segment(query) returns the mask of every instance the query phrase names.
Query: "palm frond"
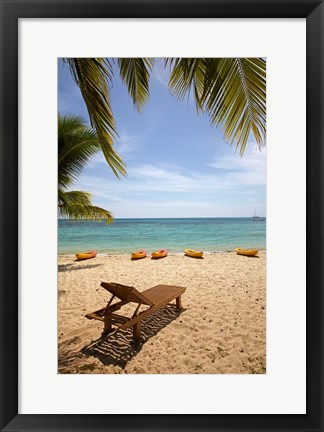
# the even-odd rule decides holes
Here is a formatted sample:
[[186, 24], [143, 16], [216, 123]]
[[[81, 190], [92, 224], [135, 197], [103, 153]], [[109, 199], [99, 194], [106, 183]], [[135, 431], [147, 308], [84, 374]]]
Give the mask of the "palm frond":
[[142, 108], [149, 96], [149, 81], [150, 73], [153, 67], [154, 63], [154, 59], [150, 58], [119, 58], [118, 63], [120, 71], [120, 76], [122, 80], [126, 85], [129, 93], [132, 98], [134, 104], [139, 111]]
[[187, 94], [188, 99], [192, 90], [195, 97], [197, 110], [202, 110], [201, 99], [204, 88], [204, 82], [206, 70], [204, 59], [194, 58], [180, 58], [182, 59], [175, 58], [166, 63], [173, 67], [170, 77], [169, 84], [172, 92], [179, 100], [183, 100]]
[[60, 121], [58, 125], [58, 131], [59, 135], [70, 134], [74, 133], [77, 131], [85, 129], [87, 127], [86, 124], [85, 120], [80, 116], [73, 115], [69, 115], [63, 116], [59, 114]]
[[66, 187], [76, 180], [81, 172], [87, 161], [94, 155], [100, 151], [101, 147], [95, 131], [86, 127], [83, 121], [80, 117], [62, 116], [59, 115], [58, 120], [58, 179], [59, 187]]
[[59, 205], [64, 205], [68, 206], [70, 205], [91, 206], [91, 194], [87, 192], [79, 191], [64, 191], [61, 189], [59, 189], [58, 196], [58, 201]]
[[93, 206], [91, 202], [91, 194], [83, 191], [66, 191], [66, 188], [74, 181], [75, 181], [89, 158], [98, 152], [101, 148], [96, 132], [86, 127], [83, 120], [79, 117], [71, 116], [58, 116], [58, 141], [59, 145], [58, 160], [58, 207], [60, 216], [76, 219], [96, 219], [100, 220], [105, 219], [107, 223], [113, 222], [113, 218], [110, 212], [97, 206]]
[[202, 59], [175, 59], [167, 62], [172, 68], [169, 84], [171, 91], [178, 99], [182, 99], [192, 91], [195, 97], [197, 109], [208, 112], [211, 123], [222, 126], [224, 134], [226, 140], [240, 148], [240, 154], [244, 152], [250, 134], [252, 132], [259, 146], [265, 145], [266, 133], [266, 61], [260, 58], [204, 58]]
[[74, 79], [80, 89], [89, 114], [91, 125], [96, 131], [102, 150], [107, 161], [112, 170], [118, 178], [120, 174], [126, 175], [125, 165], [121, 158], [116, 152], [114, 148], [114, 141], [117, 135], [114, 118], [110, 102], [109, 93], [109, 83], [112, 77], [112, 68], [108, 59], [96, 58], [69, 58], [65, 59], [69, 65]]
[[68, 217], [74, 219], [83, 219], [100, 220], [104, 220], [108, 223], [113, 223], [113, 218], [112, 214], [108, 211], [102, 208], [95, 206], [91, 205], [91, 194], [85, 192], [79, 191], [70, 191], [64, 192], [61, 190], [58, 197], [58, 206], [59, 212], [62, 217]]

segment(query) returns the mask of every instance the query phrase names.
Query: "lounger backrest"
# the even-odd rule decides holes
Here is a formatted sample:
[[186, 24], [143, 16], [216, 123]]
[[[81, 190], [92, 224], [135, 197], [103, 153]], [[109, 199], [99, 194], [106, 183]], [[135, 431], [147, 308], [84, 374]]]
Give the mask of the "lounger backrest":
[[139, 303], [141, 302], [146, 305], [153, 306], [153, 303], [149, 300], [135, 288], [116, 283], [112, 283], [102, 282], [101, 286], [117, 297], [121, 300], [125, 302], [130, 302]]

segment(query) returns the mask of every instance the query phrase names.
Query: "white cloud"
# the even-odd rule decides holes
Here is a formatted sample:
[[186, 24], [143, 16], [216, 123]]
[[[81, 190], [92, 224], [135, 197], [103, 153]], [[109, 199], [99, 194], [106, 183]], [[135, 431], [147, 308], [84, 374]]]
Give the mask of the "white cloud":
[[161, 201], [157, 200], [153, 201], [139, 200], [130, 204], [125, 202], [123, 203], [111, 203], [111, 207], [110, 209], [116, 217], [130, 217], [134, 218], [147, 217], [153, 217], [157, 218], [162, 217], [213, 217], [216, 215], [220, 217], [233, 216], [238, 216], [243, 214], [250, 215], [250, 207], [248, 210], [235, 206], [230, 207], [211, 201], [200, 201], [198, 205], [193, 205], [192, 200], [174, 200]]
[[236, 178], [236, 182], [244, 185], [259, 186], [266, 185], [266, 148], [258, 149], [255, 144], [248, 144], [242, 158], [237, 151], [217, 158], [207, 165], [218, 170], [217, 172], [225, 172], [224, 177], [230, 178], [233, 177], [233, 182]]
[[266, 157], [265, 150], [260, 151], [249, 146], [242, 158], [237, 154], [229, 154], [219, 157], [207, 165], [216, 172], [201, 173], [186, 170], [181, 166], [174, 164], [141, 164], [128, 167], [128, 177], [119, 180], [111, 175], [110, 170], [104, 171], [106, 163], [102, 155], [97, 156], [95, 162], [105, 164], [97, 167], [100, 177], [83, 174], [75, 187], [92, 193], [94, 203], [113, 211], [116, 217], [158, 217], [163, 213], [163, 217], [204, 216], [237, 216], [252, 215], [256, 207], [261, 215], [265, 213]]
[[124, 158], [125, 156], [129, 156], [133, 154], [138, 150], [140, 143], [141, 136], [133, 134], [128, 134], [124, 131], [120, 132], [120, 133], [116, 143], [116, 149], [119, 154]]
[[[128, 134], [124, 131], [121, 131], [115, 145], [115, 149], [118, 154], [124, 159], [131, 160], [139, 149], [141, 137], [138, 135], [132, 134]], [[90, 168], [94, 168], [98, 167], [100, 170], [100, 165], [105, 165], [109, 169], [105, 158], [102, 152], [101, 152], [92, 157], [86, 165]]]
[[167, 169], [158, 165], [146, 164], [143, 164], [128, 168], [128, 178], [119, 180], [111, 179], [96, 178], [92, 176], [81, 176], [79, 184], [85, 190], [94, 190], [97, 194], [100, 190], [102, 196], [113, 195], [116, 193], [124, 195], [131, 194], [167, 193], [198, 194], [209, 194], [218, 192], [237, 193], [248, 192], [253, 194], [256, 187], [265, 185], [265, 174], [260, 167], [254, 167], [250, 170], [246, 169], [234, 169], [219, 173], [211, 174], [203, 174], [195, 172], [188, 172], [181, 168], [176, 169]]

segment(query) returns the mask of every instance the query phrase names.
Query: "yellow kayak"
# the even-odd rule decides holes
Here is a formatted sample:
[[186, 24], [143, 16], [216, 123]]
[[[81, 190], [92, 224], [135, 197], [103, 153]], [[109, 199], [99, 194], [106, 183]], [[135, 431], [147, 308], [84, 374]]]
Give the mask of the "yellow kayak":
[[89, 251], [84, 253], [80, 253], [76, 254], [77, 261], [78, 260], [83, 260], [92, 258], [96, 257], [97, 253], [94, 249], [93, 251]]
[[199, 258], [203, 257], [203, 251], [198, 251], [189, 249], [185, 249], [184, 251], [185, 255], [192, 257]]
[[236, 253], [240, 255], [249, 256], [254, 256], [260, 251], [251, 249], [250, 250], [246, 250], [238, 248], [236, 248]]

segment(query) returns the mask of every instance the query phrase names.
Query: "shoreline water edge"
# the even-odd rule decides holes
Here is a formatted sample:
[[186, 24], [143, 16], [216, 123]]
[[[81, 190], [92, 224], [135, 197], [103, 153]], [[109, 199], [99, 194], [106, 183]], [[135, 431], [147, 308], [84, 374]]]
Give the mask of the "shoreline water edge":
[[[97, 253], [96, 257], [118, 257], [122, 256], [125, 257], [130, 258], [131, 253], [120, 252], [122, 253], [115, 253], [103, 252], [101, 253]], [[203, 256], [213, 255], [224, 254], [236, 254], [235, 250], [221, 251], [207, 251], [203, 250]], [[184, 252], [172, 252], [168, 251], [168, 255], [164, 258], [171, 257], [173, 257], [184, 256]], [[58, 256], [60, 258], [68, 257], [69, 258], [75, 258], [75, 254], [68, 253], [70, 254], [59, 253]], [[262, 253], [266, 253], [266, 249], [258, 249], [258, 252]], [[147, 255], [144, 259], [149, 259], [151, 250], [150, 252], [149, 250]], [[88, 259], [84, 261], [90, 261], [94, 259], [92, 258]], [[81, 263], [81, 260], [76, 261]]]

